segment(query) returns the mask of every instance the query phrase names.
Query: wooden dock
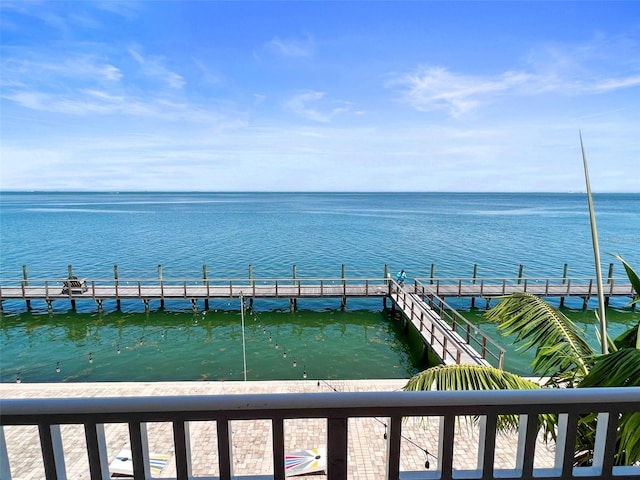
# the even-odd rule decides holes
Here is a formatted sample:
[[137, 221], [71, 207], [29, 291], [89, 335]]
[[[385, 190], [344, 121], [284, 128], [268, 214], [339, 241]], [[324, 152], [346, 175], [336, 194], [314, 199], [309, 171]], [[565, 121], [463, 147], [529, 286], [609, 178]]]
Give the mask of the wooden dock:
[[[582, 297], [585, 307], [589, 298], [598, 294], [593, 279], [536, 279], [532, 278], [494, 279], [487, 278], [455, 279], [434, 278], [418, 279], [401, 287], [385, 272], [385, 276], [377, 278], [350, 278], [344, 275], [343, 266], [343, 276], [336, 278], [296, 278], [294, 267], [294, 278], [258, 278], [218, 279], [200, 278], [183, 280], [165, 279], [160, 273], [158, 279], [132, 280], [118, 278], [110, 279], [60, 279], [54, 280], [26, 279], [15, 281], [0, 281], [0, 305], [5, 302], [24, 302], [28, 311], [33, 301], [45, 301], [51, 313], [55, 302], [69, 302], [73, 310], [78, 302], [94, 302], [100, 312], [105, 301], [115, 301], [118, 310], [122, 301], [142, 301], [147, 312], [151, 301], [159, 301], [162, 309], [166, 301], [177, 300], [190, 301], [195, 312], [203, 301], [205, 310], [209, 310], [209, 300], [216, 299], [244, 298], [252, 306], [254, 299], [288, 299], [292, 311], [296, 309], [298, 299], [338, 298], [344, 310], [349, 298], [381, 298], [385, 308], [389, 299], [393, 308], [398, 308], [406, 320], [420, 334], [424, 343], [445, 363], [464, 363], [502, 368], [504, 360], [504, 350], [487, 337], [445, 302], [447, 297], [467, 297], [472, 299], [472, 306], [475, 298], [491, 299], [519, 292], [526, 292], [543, 297]], [[627, 281], [610, 277], [605, 286], [604, 297], [635, 297], [636, 293]]]
[[[296, 308], [297, 300], [303, 298], [340, 298], [344, 309], [349, 297], [377, 297], [385, 299], [391, 296], [392, 278], [340, 278], [269, 279], [250, 279], [126, 280], [82, 279], [86, 284], [86, 289], [66, 288], [64, 279], [56, 280], [43, 280], [33, 279], [9, 282], [3, 281], [0, 285], [0, 302], [22, 300], [29, 310], [31, 302], [36, 300], [45, 301], [51, 310], [54, 301], [70, 301], [73, 309], [78, 301], [94, 301], [100, 311], [105, 300], [115, 300], [119, 308], [122, 300], [141, 300], [148, 310], [150, 301], [159, 300], [162, 309], [166, 300], [190, 300], [195, 311], [199, 301], [203, 301], [207, 310], [209, 300], [245, 297], [251, 302], [257, 298], [275, 299], [279, 298], [290, 299], [292, 309]], [[579, 297], [583, 299], [585, 308], [589, 299], [598, 295], [595, 281], [591, 279], [538, 279], [528, 278], [506, 279], [418, 279], [404, 288], [406, 292], [442, 298], [461, 297], [490, 299], [518, 292], [526, 292], [543, 297], [560, 297], [562, 302], [567, 297]], [[618, 297], [634, 298], [636, 294], [628, 282], [610, 278], [604, 289], [605, 298]]]
[[[415, 291], [424, 296], [433, 295], [441, 298], [460, 297], [490, 299], [509, 295], [513, 293], [527, 293], [546, 298], [560, 298], [562, 306], [564, 303], [564, 299], [574, 297], [583, 299], [583, 308], [587, 307], [588, 300], [597, 296], [597, 285], [595, 279], [583, 278], [471, 278], [466, 279], [454, 278], [446, 278], [444, 279], [416, 279], [414, 285]], [[611, 297], [627, 297], [631, 300], [637, 295], [627, 278], [621, 279], [609, 278], [603, 286], [603, 292], [607, 306]]]
[[223, 299], [245, 297], [251, 302], [256, 298], [275, 299], [280, 298], [289, 299], [294, 310], [299, 298], [340, 298], [345, 309], [348, 297], [372, 297], [387, 298], [389, 294], [389, 280], [384, 278], [362, 279], [332, 278], [334, 279], [309, 279], [293, 281], [289, 279], [247, 280], [211, 280], [155, 281], [118, 281], [107, 285], [105, 281], [87, 280], [86, 291], [65, 288], [62, 281], [43, 281], [31, 280], [18, 285], [0, 286], [0, 301], [23, 300], [29, 309], [31, 300], [44, 300], [51, 310], [53, 301], [71, 301], [71, 306], [75, 309], [76, 301], [93, 300], [101, 311], [104, 300], [115, 300], [119, 305], [122, 300], [142, 300], [148, 310], [150, 300], [159, 300], [162, 309], [166, 300], [190, 300], [195, 311], [198, 301], [204, 301], [206, 310], [210, 299]]
[[412, 293], [413, 288], [401, 288], [395, 281], [390, 284], [391, 290], [390, 296], [394, 308], [399, 308], [405, 318], [419, 334], [423, 341], [444, 364], [465, 364], [491, 366], [502, 369], [504, 365], [504, 358], [505, 350], [485, 335], [474, 325], [469, 322], [441, 299], [437, 297], [431, 297], [428, 304], [418, 293]]

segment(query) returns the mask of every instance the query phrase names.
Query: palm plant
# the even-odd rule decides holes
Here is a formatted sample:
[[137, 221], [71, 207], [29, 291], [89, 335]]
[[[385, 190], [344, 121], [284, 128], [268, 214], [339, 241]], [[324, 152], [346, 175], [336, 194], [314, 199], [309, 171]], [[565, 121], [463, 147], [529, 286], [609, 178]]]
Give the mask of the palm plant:
[[[583, 339], [586, 333], [560, 311], [538, 297], [525, 293], [517, 293], [503, 298], [497, 305], [484, 315], [491, 321], [497, 323], [499, 332], [504, 335], [515, 335], [514, 343], [520, 351], [536, 349], [532, 367], [534, 375], [549, 379], [542, 386], [518, 376], [489, 367], [464, 365], [436, 366], [417, 374], [404, 386], [405, 390], [480, 390], [550, 388], [558, 386], [574, 388], [617, 386], [640, 386], [640, 323], [613, 340], [605, 337], [610, 353], [601, 354]], [[618, 423], [616, 463], [628, 465], [640, 460], [640, 412], [624, 413]], [[585, 416], [579, 420], [574, 461], [576, 465], [588, 464], [592, 458], [595, 435], [595, 416]], [[539, 423], [544, 430], [546, 438], [555, 438], [556, 417], [552, 415], [541, 416]], [[621, 257], [617, 257], [623, 264], [636, 293], [640, 292], [640, 279], [634, 271]], [[502, 419], [501, 428], [512, 428], [518, 422], [516, 417]], [[639, 302], [640, 298], [636, 298], [633, 303]]]

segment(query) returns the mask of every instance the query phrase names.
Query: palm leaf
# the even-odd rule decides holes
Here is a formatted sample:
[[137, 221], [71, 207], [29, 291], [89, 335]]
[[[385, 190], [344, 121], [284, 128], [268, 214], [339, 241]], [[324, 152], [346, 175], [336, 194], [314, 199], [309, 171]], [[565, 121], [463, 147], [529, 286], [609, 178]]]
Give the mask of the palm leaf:
[[636, 294], [636, 298], [630, 303], [632, 304], [640, 302], [640, 278], [628, 263], [619, 255], [614, 255], [623, 265], [625, 269], [627, 275], [631, 283]]
[[586, 375], [579, 385], [580, 388], [593, 387], [603, 387], [640, 386], [640, 349], [632, 348], [623, 348], [615, 352], [609, 354], [596, 357], [593, 365], [588, 375]]
[[[597, 357], [590, 372], [580, 384], [578, 388], [599, 387], [640, 386], [640, 349], [634, 348], [622, 348], [615, 352]], [[625, 412], [620, 417], [618, 421], [616, 463], [619, 464], [630, 465], [640, 460], [640, 412]], [[588, 441], [593, 446], [593, 439], [587, 437], [583, 442]], [[593, 421], [593, 419], [585, 419], [585, 421]]]
[[639, 331], [640, 333], [640, 321], [637, 325], [632, 327], [627, 330], [617, 337], [614, 341], [615, 346], [619, 349], [626, 348], [640, 348], [639, 341], [640, 343]]
[[409, 380], [403, 390], [410, 391], [441, 390], [503, 390], [526, 389], [537, 389], [542, 388], [538, 384], [512, 373], [487, 366], [471, 365], [438, 365], [418, 373]]
[[[410, 379], [404, 387], [404, 391], [455, 390], [504, 390], [537, 389], [542, 388], [536, 383], [506, 371], [487, 366], [471, 365], [439, 365], [420, 372]], [[518, 426], [520, 418], [516, 415], [499, 415], [497, 422], [498, 431], [514, 431]], [[546, 437], [555, 438], [556, 417], [548, 415], [540, 415], [539, 424], [543, 427]], [[472, 417], [476, 423], [479, 417]]]
[[588, 373], [587, 361], [594, 355], [593, 349], [584, 339], [585, 332], [561, 312], [537, 296], [526, 293], [514, 293], [504, 298], [493, 308], [484, 314], [488, 320], [498, 323], [498, 330], [504, 335], [515, 335], [514, 344], [520, 344], [518, 351], [525, 351], [535, 348], [536, 352], [532, 365], [534, 373], [541, 376], [560, 376], [567, 373], [584, 375]]

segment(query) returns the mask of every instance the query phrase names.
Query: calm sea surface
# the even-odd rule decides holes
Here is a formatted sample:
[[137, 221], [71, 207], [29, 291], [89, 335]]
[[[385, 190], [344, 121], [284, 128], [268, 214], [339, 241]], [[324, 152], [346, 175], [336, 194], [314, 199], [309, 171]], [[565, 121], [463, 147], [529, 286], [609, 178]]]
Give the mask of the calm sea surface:
[[[594, 273], [587, 203], [585, 194], [510, 194], [418, 193], [396, 194], [254, 193], [1, 193], [0, 198], [0, 280], [20, 280], [24, 264], [30, 279], [58, 279], [66, 276], [68, 264], [79, 277], [112, 279], [115, 263], [122, 279], [156, 278], [160, 264], [165, 278], [199, 278], [206, 263], [209, 278], [246, 278], [251, 264], [254, 277], [290, 277], [295, 263], [298, 277], [339, 277], [344, 263], [347, 276], [382, 276], [386, 263], [392, 273], [404, 267], [409, 278], [428, 277], [433, 263], [437, 277], [470, 277], [475, 263], [480, 277], [516, 277], [521, 263], [528, 277], [561, 277], [566, 262], [572, 277], [592, 277]], [[60, 303], [51, 317], [43, 305], [26, 314], [22, 303], [5, 302], [1, 336], [0, 381], [14, 381], [18, 372], [24, 381], [76, 381], [241, 379], [244, 373], [239, 306], [226, 301], [213, 305], [208, 313], [191, 314], [189, 305], [177, 305], [169, 311], [145, 313], [139, 304], [124, 305], [122, 313], [108, 306], [104, 314], [97, 314], [94, 305], [80, 305], [76, 314]], [[339, 312], [335, 299], [304, 302], [300, 311], [291, 315], [283, 304], [256, 302], [257, 313], [247, 315], [245, 335], [248, 378], [300, 378], [305, 370], [310, 378], [404, 378], [424, 368], [414, 341], [397, 328], [377, 301], [352, 301], [346, 313]], [[640, 194], [596, 194], [594, 198], [604, 274], [614, 262], [614, 276], [624, 278], [623, 269], [610, 254], [620, 254], [640, 271]], [[613, 335], [640, 319], [638, 313], [625, 310], [621, 302], [609, 315]], [[508, 355], [507, 366], [519, 373], [527, 373], [528, 356]], [[585, 326], [591, 337], [594, 312], [569, 311], [572, 317]], [[477, 311], [466, 314], [494, 336]]]

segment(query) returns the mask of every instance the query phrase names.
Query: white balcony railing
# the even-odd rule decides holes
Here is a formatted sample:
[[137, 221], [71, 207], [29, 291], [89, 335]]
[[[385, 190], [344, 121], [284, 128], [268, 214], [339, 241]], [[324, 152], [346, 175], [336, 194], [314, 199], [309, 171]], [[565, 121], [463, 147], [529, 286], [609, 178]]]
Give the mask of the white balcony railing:
[[[440, 392], [370, 392], [167, 396], [91, 398], [0, 399], [0, 478], [12, 479], [5, 429], [18, 425], [37, 426], [44, 467], [42, 475], [30, 478], [66, 479], [65, 454], [60, 433], [62, 425], [83, 425], [89, 466], [84, 479], [105, 480], [109, 478], [104, 425], [123, 422], [128, 425], [135, 479], [151, 479], [146, 423], [151, 422], [170, 422], [172, 426], [177, 479], [208, 478], [192, 475], [191, 453], [200, 446], [193, 444], [189, 432], [189, 422], [215, 422], [217, 434], [216, 446], [220, 479], [240, 478], [232, 473], [234, 445], [231, 441], [232, 420], [266, 420], [271, 422], [273, 475], [259, 478], [285, 479], [285, 420], [319, 418], [327, 421], [327, 479], [344, 480], [350, 477], [350, 461], [358, 460], [348, 457], [349, 419], [384, 417], [388, 430], [385, 466], [387, 479], [409, 478], [432, 479], [473, 478], [489, 479], [558, 478], [606, 479], [613, 478], [640, 478], [640, 466], [614, 466], [615, 438], [620, 413], [640, 410], [640, 387], [623, 388], [575, 389], [546, 389], [531, 391]], [[424, 417], [439, 418], [436, 460], [429, 471], [400, 473], [401, 443], [404, 417]], [[520, 431], [513, 439], [517, 443], [515, 469], [500, 469], [495, 466], [496, 425], [499, 415], [512, 414], [520, 416]], [[471, 415], [480, 418], [479, 440], [470, 454], [478, 468], [462, 471], [454, 468], [454, 445], [457, 433], [456, 418]], [[548, 468], [535, 468], [538, 414], [559, 414], [559, 426], [553, 465]], [[573, 467], [577, 419], [583, 414], [597, 414], [597, 426], [593, 464], [589, 467]]]

